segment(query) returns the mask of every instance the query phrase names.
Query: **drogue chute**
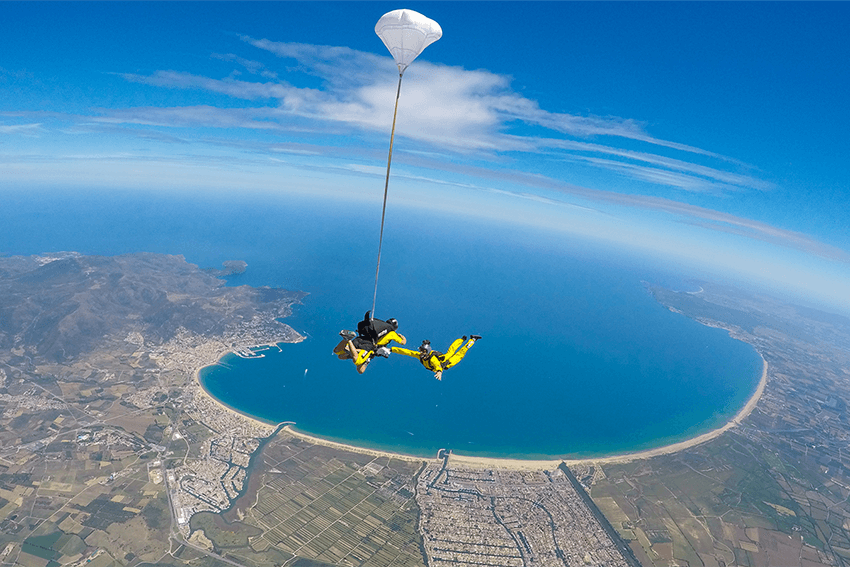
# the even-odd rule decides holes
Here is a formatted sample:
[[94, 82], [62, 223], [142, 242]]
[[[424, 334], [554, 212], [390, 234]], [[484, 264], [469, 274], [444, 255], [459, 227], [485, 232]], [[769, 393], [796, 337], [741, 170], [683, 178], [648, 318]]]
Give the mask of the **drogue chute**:
[[398, 67], [401, 75], [417, 56], [428, 46], [442, 37], [442, 28], [434, 21], [413, 10], [402, 9], [392, 11], [382, 16], [376, 24], [375, 31], [392, 55]]

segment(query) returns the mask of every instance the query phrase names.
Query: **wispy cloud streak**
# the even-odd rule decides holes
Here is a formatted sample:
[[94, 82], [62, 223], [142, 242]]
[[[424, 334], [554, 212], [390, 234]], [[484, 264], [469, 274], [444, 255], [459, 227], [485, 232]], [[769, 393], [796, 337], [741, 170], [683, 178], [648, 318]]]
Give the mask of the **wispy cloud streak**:
[[[780, 228], [758, 221], [668, 199], [635, 195], [625, 195], [608, 192], [593, 192], [593, 198], [627, 206], [665, 212], [679, 216], [682, 222], [742, 236], [781, 246], [799, 250], [831, 260], [846, 263], [850, 262], [850, 253], [842, 249], [816, 240], [805, 234]], [[579, 194], [587, 194], [585, 189], [573, 188], [567, 192]]]
[[[730, 164], [739, 169], [746, 167], [734, 160], [700, 148], [652, 137], [638, 120], [616, 117], [583, 116], [545, 111], [538, 103], [512, 90], [510, 77], [480, 70], [435, 64], [422, 60], [406, 76], [397, 134], [417, 144], [412, 150], [434, 149], [487, 159], [512, 153], [544, 154], [607, 171], [638, 181], [696, 193], [720, 193], [745, 190], [769, 190], [773, 186], [747, 173], [727, 171]], [[227, 77], [215, 78], [174, 70], [161, 70], [148, 75], [122, 74], [127, 81], [165, 88], [198, 90], [223, 95], [252, 104], [249, 108], [231, 109], [194, 106], [183, 109], [131, 109], [109, 112], [98, 120], [156, 125], [237, 127], [330, 135], [356, 132], [385, 135], [392, 119], [396, 69], [391, 59], [345, 47], [280, 42], [243, 36], [238, 37], [248, 45], [291, 62], [285, 76], [296, 82], [300, 74], [320, 79], [321, 86], [308, 88], [282, 80], [265, 64], [234, 54], [213, 54], [213, 58], [239, 66]], [[681, 158], [621, 147], [617, 140], [681, 154]], [[528, 127], [551, 132], [550, 136], [529, 136], [521, 132]], [[715, 160], [716, 166], [704, 165], [700, 160]]]
[[42, 129], [42, 123], [31, 123], [29, 124], [22, 124], [4, 125], [0, 124], [0, 134], [33, 134]]

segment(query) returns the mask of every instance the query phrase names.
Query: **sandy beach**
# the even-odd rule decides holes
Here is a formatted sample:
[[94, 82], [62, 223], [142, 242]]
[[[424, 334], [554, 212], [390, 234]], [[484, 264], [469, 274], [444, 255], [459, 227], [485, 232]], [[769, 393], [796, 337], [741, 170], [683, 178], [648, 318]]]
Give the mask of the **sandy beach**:
[[295, 437], [300, 438], [315, 444], [370, 455], [377, 457], [386, 457], [408, 461], [422, 462], [436, 459], [431, 459], [403, 454], [365, 448], [315, 437], [292, 429], [291, 425], [285, 425], [283, 429], [286, 433]]
[[704, 434], [685, 441], [654, 449], [628, 454], [591, 459], [575, 460], [565, 460], [569, 464], [592, 461], [599, 463], [620, 463], [662, 455], [674, 453], [701, 444], [717, 437], [726, 431], [738, 425], [753, 411], [762, 395], [767, 382], [768, 364], [762, 356], [763, 366], [762, 375], [755, 391], [747, 403], [731, 420], [721, 427]]
[[[556, 468], [563, 462], [569, 465], [588, 463], [624, 463], [673, 453], [696, 446], [716, 438], [726, 431], [738, 425], [753, 411], [762, 395], [767, 381], [768, 367], [766, 360], [762, 357], [763, 367], [762, 374], [757, 388], [745, 406], [727, 423], [716, 429], [693, 438], [669, 445], [637, 452], [610, 456], [579, 459], [525, 460], [465, 456], [452, 453], [448, 459], [452, 466], [467, 466], [473, 468], [498, 468], [518, 470], [550, 470]], [[430, 459], [403, 454], [365, 448], [324, 439], [293, 430], [290, 425], [285, 425], [282, 430], [288, 434], [316, 444], [366, 454], [413, 461], [424, 461], [435, 460], [436, 456]], [[200, 367], [195, 373], [195, 378], [200, 389], [208, 398], [227, 411], [266, 426], [269, 424], [230, 408], [214, 398], [201, 386], [199, 377]], [[218, 360], [231, 352], [226, 350]]]
[[225, 356], [233, 353], [233, 349], [227, 349], [219, 354], [213, 363], [204, 365], [196, 369], [193, 375], [196, 386], [205, 398], [212, 402], [218, 407], [231, 414], [250, 421], [265, 428], [275, 428], [281, 424], [276, 424], [262, 420], [248, 414], [239, 411], [226, 405], [222, 402], [211, 395], [203, 386], [200, 380], [200, 372], [205, 368], [216, 364]]

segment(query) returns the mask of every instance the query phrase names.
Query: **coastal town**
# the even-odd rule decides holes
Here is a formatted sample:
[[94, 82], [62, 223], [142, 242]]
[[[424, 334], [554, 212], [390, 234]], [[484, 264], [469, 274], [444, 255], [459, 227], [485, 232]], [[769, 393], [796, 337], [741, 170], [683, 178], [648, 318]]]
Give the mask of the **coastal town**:
[[638, 563], [613, 530], [606, 530], [607, 521], [593, 514], [594, 507], [567, 467], [563, 465], [553, 470], [515, 470], [484, 466], [475, 468], [453, 466], [448, 453], [442, 462], [431, 463], [419, 477], [417, 487], [417, 499], [422, 515], [420, 526], [427, 555], [434, 565], [454, 564], [459, 566], [492, 564], [513, 567], [541, 565], [602, 565], [610, 567], [639, 567]]
[[[280, 427], [245, 416], [227, 408], [204, 391], [199, 382], [199, 372], [205, 367], [217, 363], [221, 357], [231, 351], [250, 353], [261, 344], [251, 345], [248, 338], [269, 340], [274, 332], [280, 333], [280, 329], [269, 326], [269, 322], [258, 319], [247, 323], [245, 332], [209, 341], [184, 331], [177, 334], [172, 340], [151, 352], [150, 357], [165, 371], [172, 371], [194, 378], [180, 387], [180, 394], [172, 403], [184, 413], [180, 423], [167, 426], [163, 432], [173, 446], [184, 443], [186, 448], [184, 457], [175, 461], [173, 449], [165, 454], [174, 464], [164, 477], [178, 527], [185, 536], [189, 535], [189, 519], [196, 513], [204, 511], [220, 512], [227, 509], [243, 488], [251, 458], [264, 440], [273, 435]], [[304, 338], [288, 328], [288, 334], [278, 336], [279, 342], [296, 342]]]

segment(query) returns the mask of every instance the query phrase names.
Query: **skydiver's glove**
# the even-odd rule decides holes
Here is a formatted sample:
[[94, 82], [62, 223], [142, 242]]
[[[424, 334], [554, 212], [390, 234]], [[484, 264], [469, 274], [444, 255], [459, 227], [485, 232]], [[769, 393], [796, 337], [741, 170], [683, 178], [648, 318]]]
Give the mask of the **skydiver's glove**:
[[385, 346], [381, 346], [375, 350], [375, 354], [376, 356], [380, 356], [385, 358], [389, 358], [390, 352], [391, 352], [389, 348]]

